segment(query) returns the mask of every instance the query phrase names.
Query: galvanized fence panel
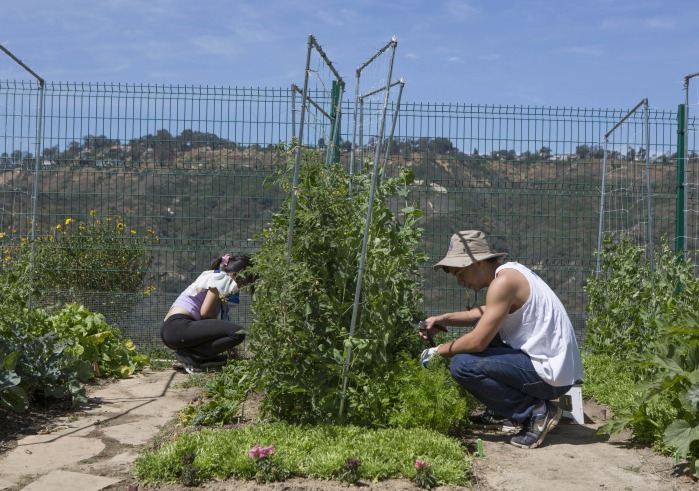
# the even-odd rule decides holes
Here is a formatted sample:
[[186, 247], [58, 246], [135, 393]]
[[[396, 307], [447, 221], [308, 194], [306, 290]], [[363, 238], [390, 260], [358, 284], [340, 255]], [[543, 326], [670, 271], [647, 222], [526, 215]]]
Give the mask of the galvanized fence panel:
[[[293, 138], [291, 89], [46, 83], [37, 211], [40, 233], [55, 234], [89, 220], [116, 220], [145, 243], [154, 260], [139, 291], [122, 292], [96, 288], [80, 296], [87, 306], [101, 312], [139, 342], [158, 342], [160, 322], [178, 293], [202, 271], [216, 255], [226, 251], [255, 251], [256, 237], [283, 197], [262, 185], [274, 166], [274, 145]], [[398, 166], [412, 167], [416, 176], [413, 197], [424, 211], [424, 251], [430, 258], [424, 269], [425, 310], [429, 314], [466, 308], [481, 299], [459, 288], [451, 277], [433, 272], [431, 265], [443, 257], [452, 232], [475, 227], [486, 231], [494, 248], [509, 252], [511, 258], [529, 266], [549, 282], [568, 308], [580, 339], [584, 339], [585, 280], [594, 270], [602, 157], [599, 153], [606, 132], [626, 111], [620, 110], [416, 103], [402, 102], [394, 134], [388, 173]], [[0, 80], [0, 222], [5, 246], [29, 237], [35, 147], [37, 84]], [[655, 111], [650, 116], [655, 235], [674, 237], [676, 113]], [[343, 103], [340, 159], [349, 165], [352, 134], [352, 102]], [[249, 299], [244, 295], [233, 320], [249, 325]], [[69, 297], [76, 292], [46, 291], [45, 301]], [[65, 274], [90, 275], [78, 261]], [[618, 144], [638, 150], [637, 134]], [[128, 276], [128, 270], [112, 270], [111, 275]]]

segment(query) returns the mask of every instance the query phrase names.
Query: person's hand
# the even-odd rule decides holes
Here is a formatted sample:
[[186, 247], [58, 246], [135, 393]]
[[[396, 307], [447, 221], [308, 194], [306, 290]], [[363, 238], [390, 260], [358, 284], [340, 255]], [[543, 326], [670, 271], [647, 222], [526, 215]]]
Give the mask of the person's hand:
[[437, 316], [432, 316], [420, 322], [420, 326], [418, 332], [423, 341], [429, 345], [434, 347], [433, 337], [438, 331], [446, 332], [446, 328], [445, 328], [437, 322]]
[[436, 355], [438, 347], [433, 347], [431, 348], [426, 349], [421, 353], [420, 360], [420, 361], [423, 367], [427, 368], [427, 366], [432, 357]]

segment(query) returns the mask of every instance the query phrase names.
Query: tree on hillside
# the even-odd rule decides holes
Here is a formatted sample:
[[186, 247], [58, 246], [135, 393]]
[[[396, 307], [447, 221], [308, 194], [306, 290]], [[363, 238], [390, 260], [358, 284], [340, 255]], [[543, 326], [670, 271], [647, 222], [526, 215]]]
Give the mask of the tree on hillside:
[[448, 154], [457, 151], [452, 142], [448, 138], [439, 137], [428, 141], [427, 146], [428, 150], [440, 154]]
[[51, 159], [56, 158], [59, 154], [58, 145], [52, 147], [43, 149], [42, 156], [45, 159]]
[[183, 151], [204, 147], [209, 147], [215, 150], [222, 148], [235, 148], [236, 144], [220, 137], [212, 133], [197, 131], [190, 129], [184, 129], [176, 139], [178, 150]]
[[540, 155], [542, 159], [547, 160], [551, 157], [551, 149], [548, 147], [544, 146], [539, 149], [539, 155]]
[[577, 158], [582, 159], [588, 158], [592, 156], [592, 149], [587, 145], [577, 145], [575, 153]]

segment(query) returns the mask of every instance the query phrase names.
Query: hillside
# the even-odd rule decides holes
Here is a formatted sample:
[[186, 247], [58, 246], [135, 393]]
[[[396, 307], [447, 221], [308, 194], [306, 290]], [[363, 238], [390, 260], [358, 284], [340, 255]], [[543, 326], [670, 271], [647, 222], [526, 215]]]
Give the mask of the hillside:
[[[95, 210], [102, 216], [127, 216], [130, 226], [138, 231], [153, 230], [159, 238], [151, 279], [158, 292], [140, 311], [140, 317], [160, 318], [174, 292], [179, 292], [220, 250], [254, 251], [255, 238], [283, 198], [278, 191], [263, 186], [275, 162], [273, 148], [231, 146], [215, 148], [208, 146], [177, 151], [167, 162], [155, 160], [156, 152], [146, 151], [136, 161], [127, 159], [113, 165], [104, 165], [103, 154], [90, 161], [43, 167], [40, 175], [37, 221], [43, 231], [70, 217], [79, 220]], [[582, 288], [594, 267], [599, 221], [599, 192], [602, 162], [598, 159], [520, 161], [470, 156], [450, 149], [445, 153], [403, 150], [393, 157], [388, 172], [400, 165], [414, 169], [416, 179], [410, 199], [423, 210], [424, 250], [434, 262], [442, 257], [452, 232], [476, 227], [489, 234], [492, 247], [510, 253], [510, 258], [532, 266], [559, 294], [571, 313], [580, 335], [584, 324], [584, 294]], [[0, 174], [0, 206], [7, 212], [2, 215], [2, 230], [16, 230], [15, 236], [28, 235], [33, 189], [33, 167], [23, 165]], [[424, 267], [426, 311], [431, 312], [464, 308], [477, 299], [458, 289], [451, 278], [433, 272], [429, 264]], [[673, 233], [674, 205], [674, 169], [670, 165], [655, 168], [654, 201], [657, 234]], [[343, 150], [341, 160], [347, 164], [350, 155]]]

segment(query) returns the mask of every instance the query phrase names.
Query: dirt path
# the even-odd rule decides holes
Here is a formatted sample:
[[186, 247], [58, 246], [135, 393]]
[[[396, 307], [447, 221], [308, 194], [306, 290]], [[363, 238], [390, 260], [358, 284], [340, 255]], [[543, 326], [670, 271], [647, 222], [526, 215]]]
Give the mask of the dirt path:
[[628, 432], [611, 437], [594, 435], [596, 431], [606, 418], [607, 408], [588, 401], [585, 405], [586, 425], [577, 425], [564, 419], [547, 437], [542, 447], [532, 450], [523, 450], [508, 444], [509, 437], [494, 435], [482, 435], [484, 459], [474, 459], [474, 473], [480, 484], [480, 489], [516, 491], [543, 490], [564, 490], [568, 491], [600, 489], [609, 490], [686, 490], [699, 489], [699, 484], [686, 476], [686, 466], [674, 466], [674, 459], [656, 454], [648, 448], [634, 448], [630, 445]]
[[[0, 490], [14, 491], [51, 490], [94, 490], [123, 491], [137, 483], [130, 470], [133, 461], [140, 451], [153, 445], [153, 441], [166, 441], [176, 430], [174, 419], [178, 411], [198, 395], [198, 390], [178, 388], [187, 376], [170, 372], [146, 372], [134, 378], [117, 382], [99, 390], [86, 411], [56, 419], [48, 426], [29, 430], [13, 445], [0, 446]], [[544, 446], [533, 450], [524, 450], [508, 444], [509, 437], [489, 433], [473, 434], [466, 443], [470, 449], [478, 436], [482, 439], [484, 458], [473, 457], [473, 489], [486, 491], [571, 490], [699, 490], [699, 484], [680, 472], [687, 472], [684, 466], [675, 467], [672, 459], [660, 456], [647, 449], [636, 449], [628, 446], [628, 434], [611, 438], [594, 434], [607, 415], [605, 408], [593, 403], [585, 403], [586, 425], [576, 425], [565, 420], [547, 436]], [[199, 488], [208, 490], [273, 491], [336, 491], [356, 488], [342, 483], [295, 478], [284, 482], [265, 485], [231, 480], [204, 484]], [[393, 491], [418, 489], [409, 480], [392, 480], [383, 482], [359, 484], [362, 490]], [[140, 486], [140, 490], [182, 491], [192, 489], [179, 485]], [[246, 417], [255, 417], [253, 403], [247, 405]], [[440, 487], [441, 491], [467, 489]], [[50, 460], [52, 465], [44, 466]]]

